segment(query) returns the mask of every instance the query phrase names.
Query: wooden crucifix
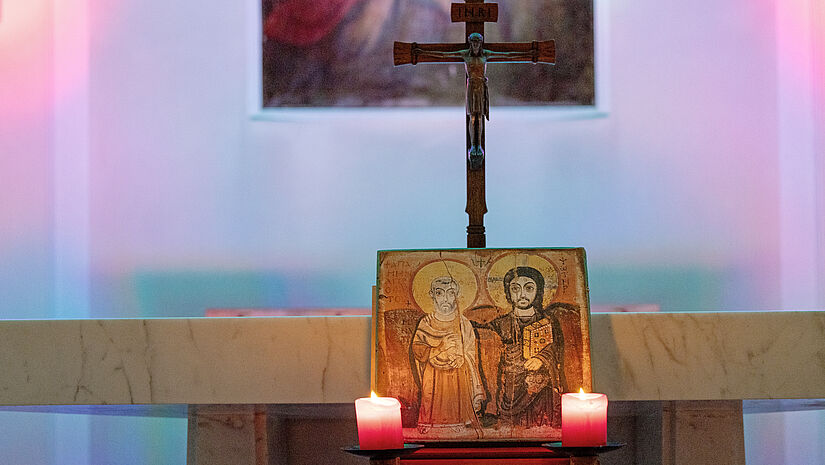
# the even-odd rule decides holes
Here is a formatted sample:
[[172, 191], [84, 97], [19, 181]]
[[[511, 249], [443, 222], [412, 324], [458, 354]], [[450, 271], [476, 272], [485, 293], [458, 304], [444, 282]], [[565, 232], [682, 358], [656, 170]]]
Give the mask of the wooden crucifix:
[[489, 119], [489, 101], [486, 72], [486, 65], [491, 62], [555, 64], [555, 41], [537, 41], [521, 43], [484, 43], [484, 22], [496, 22], [498, 17], [498, 4], [486, 3], [482, 0], [465, 0], [465, 3], [454, 3], [451, 7], [451, 18], [453, 22], [466, 22], [466, 43], [437, 43], [427, 44], [394, 42], [394, 66], [423, 63], [442, 63], [461, 62], [465, 63], [466, 85], [467, 199], [465, 211], [469, 216], [469, 224], [467, 228], [467, 248], [482, 248], [487, 247], [483, 217], [487, 211], [485, 195], [485, 119]]

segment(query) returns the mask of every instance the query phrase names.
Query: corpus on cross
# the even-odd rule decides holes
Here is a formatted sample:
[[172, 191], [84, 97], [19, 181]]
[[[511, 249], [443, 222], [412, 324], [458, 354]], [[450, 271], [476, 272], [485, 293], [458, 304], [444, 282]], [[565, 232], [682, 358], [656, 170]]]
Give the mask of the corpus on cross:
[[540, 55], [538, 47], [523, 51], [516, 50], [510, 51], [496, 51], [485, 49], [483, 35], [479, 33], [471, 33], [467, 39], [469, 47], [458, 51], [447, 51], [429, 50], [414, 42], [412, 47], [413, 65], [425, 57], [432, 58], [460, 58], [464, 61], [466, 74], [466, 113], [469, 118], [469, 124], [470, 146], [468, 152], [468, 161], [472, 170], [480, 169], [484, 156], [484, 150], [481, 144], [484, 132], [484, 119], [489, 120], [489, 96], [486, 73], [486, 67], [492, 56], [499, 59], [495, 61], [520, 62], [539, 62]]
[[465, 0], [465, 3], [452, 3], [451, 14], [452, 22], [466, 22], [466, 43], [437, 43], [395, 42], [393, 52], [395, 66], [410, 64], [464, 62], [466, 75], [466, 116], [467, 207], [470, 223], [467, 228], [469, 248], [479, 248], [487, 246], [482, 216], [487, 212], [485, 197], [485, 119], [489, 120], [489, 96], [486, 73], [487, 63], [499, 62], [514, 63], [540, 63], [555, 64], [555, 44], [553, 40], [516, 43], [484, 43], [484, 22], [496, 22], [498, 15], [498, 4], [486, 3], [482, 0]]

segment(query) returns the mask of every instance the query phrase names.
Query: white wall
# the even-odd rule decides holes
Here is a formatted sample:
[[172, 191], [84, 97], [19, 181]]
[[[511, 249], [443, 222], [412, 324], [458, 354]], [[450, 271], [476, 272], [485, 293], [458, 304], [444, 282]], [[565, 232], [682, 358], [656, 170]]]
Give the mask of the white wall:
[[[462, 111], [381, 116], [333, 117], [276, 122], [250, 120], [246, 106], [250, 52], [245, 11], [232, 2], [106, 2], [90, 0], [97, 30], [92, 40], [90, 118], [92, 313], [103, 315], [196, 315], [209, 305], [368, 305], [376, 248], [459, 247], [464, 244], [464, 199]], [[493, 109], [488, 129], [488, 234], [490, 246], [582, 245], [588, 249], [594, 302], [653, 302], [668, 310], [767, 309], [780, 307], [777, 88], [775, 18], [771, 2], [706, 0], [698, 3], [641, 1], [610, 4], [608, 90], [613, 98], [607, 119], [560, 121]]]
[[[111, 317], [200, 315], [208, 306], [368, 306], [377, 248], [462, 247], [466, 223], [461, 110], [337, 115], [260, 122], [249, 117], [250, 60], [255, 58], [248, 8], [255, 1], [67, 0], [4, 0], [0, 28], [0, 313], [4, 317], [94, 316]], [[809, 10], [778, 1], [727, 0], [607, 2], [607, 75], [608, 117], [570, 120], [495, 108], [495, 99], [488, 128], [488, 245], [493, 246], [586, 246], [593, 303], [658, 303], [666, 310], [706, 310], [800, 308], [822, 307], [822, 200], [825, 193], [821, 177], [805, 177], [805, 186], [794, 186], [795, 173], [821, 167], [823, 140], [803, 141], [800, 149], [789, 143], [794, 130], [818, 138], [825, 121], [814, 104], [809, 111], [788, 104], [790, 96], [822, 95], [821, 61], [787, 61], [786, 52], [806, 45], [815, 57], [823, 23], [804, 12], [821, 7], [816, 0], [806, 0]], [[163, 433], [169, 451], [181, 440], [180, 425], [147, 419], [140, 428]], [[129, 429], [130, 421], [94, 418], [83, 434]], [[112, 457], [110, 447], [79, 447], [78, 456], [100, 462]], [[49, 448], [3, 448], [29, 456], [29, 463], [48, 463]], [[809, 24], [809, 36], [790, 36], [787, 19]], [[32, 416], [41, 438], [49, 436], [50, 416]], [[57, 461], [72, 463], [71, 453], [58, 438]], [[118, 458], [145, 461], [151, 452], [131, 450]], [[812, 272], [800, 287], [793, 277], [798, 268]], [[3, 415], [0, 425], [12, 431], [15, 419]], [[79, 62], [79, 82], [65, 64]]]

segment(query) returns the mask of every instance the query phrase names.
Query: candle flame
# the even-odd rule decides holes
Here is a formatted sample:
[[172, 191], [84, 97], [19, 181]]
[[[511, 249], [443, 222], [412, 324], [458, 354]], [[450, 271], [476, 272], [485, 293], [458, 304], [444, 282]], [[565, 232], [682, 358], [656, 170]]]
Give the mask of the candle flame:
[[371, 391], [371, 393], [370, 397], [373, 399], [377, 398], [378, 397], [376, 393], [373, 391]]
[[585, 392], [583, 391], [583, 387], [580, 387], [579, 394], [584, 394]]

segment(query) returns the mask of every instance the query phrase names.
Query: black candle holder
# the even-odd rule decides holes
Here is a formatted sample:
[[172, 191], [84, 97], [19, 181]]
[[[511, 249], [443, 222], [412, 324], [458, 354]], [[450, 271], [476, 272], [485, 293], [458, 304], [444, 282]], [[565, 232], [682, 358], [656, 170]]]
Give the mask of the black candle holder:
[[383, 449], [375, 450], [361, 449], [360, 446], [353, 446], [343, 447], [342, 451], [363, 457], [369, 458], [371, 465], [395, 465], [400, 463], [400, 457], [409, 455], [425, 447], [424, 445], [418, 444], [404, 444], [404, 448], [394, 449]]
[[625, 443], [613, 442], [608, 442], [604, 445], [598, 446], [563, 446], [561, 442], [552, 442], [542, 444], [543, 447], [559, 454], [565, 457], [571, 458], [571, 465], [599, 465], [598, 455], [618, 449], [625, 446]]

